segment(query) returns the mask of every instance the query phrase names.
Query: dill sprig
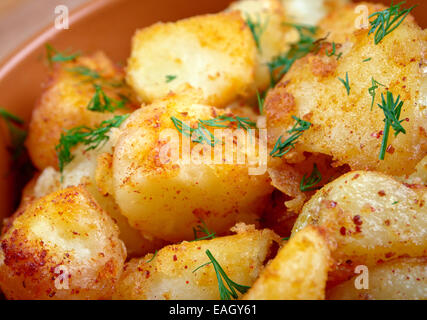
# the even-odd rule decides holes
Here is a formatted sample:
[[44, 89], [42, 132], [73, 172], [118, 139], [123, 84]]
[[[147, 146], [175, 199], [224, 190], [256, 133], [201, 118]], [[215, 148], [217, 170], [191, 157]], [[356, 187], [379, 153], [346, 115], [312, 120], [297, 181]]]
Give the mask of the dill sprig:
[[261, 19], [258, 15], [257, 20], [257, 21], [252, 20], [252, 18], [248, 15], [246, 15], [246, 23], [248, 26], [252, 34], [257, 48], [259, 52], [262, 52], [261, 41], [262, 34], [263, 34], [267, 26], [268, 22], [268, 20], [267, 19], [265, 23], [261, 23]]
[[169, 83], [176, 79], [178, 77], [175, 75], [166, 75], [166, 83]]
[[400, 4], [393, 5], [393, 0], [389, 9], [377, 12], [370, 15], [368, 19], [375, 18], [374, 20], [370, 21], [371, 28], [370, 29], [368, 35], [375, 33], [374, 39], [376, 45], [380, 43], [385, 37], [396, 29], [403, 21], [407, 16], [416, 6], [406, 9], [401, 9], [401, 5], [406, 3], [405, 1], [398, 3]]
[[258, 90], [256, 91], [257, 97], [258, 107], [260, 115], [263, 115], [264, 113], [265, 96], [266, 92], [265, 92], [262, 94], [259, 93]]
[[345, 87], [346, 90], [348, 95], [350, 95], [350, 90], [351, 90], [348, 74], [348, 72], [346, 72], [346, 78], [345, 80], [339, 77], [338, 78], [339, 81], [342, 82]]
[[91, 111], [102, 112], [113, 112], [117, 110], [117, 109], [121, 109], [125, 107], [126, 102], [128, 101], [126, 97], [123, 97], [123, 99], [118, 101], [112, 99], [108, 97], [99, 85], [94, 84], [95, 92], [87, 107], [87, 109]]
[[117, 128], [127, 119], [128, 115], [118, 115], [111, 119], [102, 122], [94, 128], [90, 128], [86, 126], [81, 126], [68, 130], [64, 133], [61, 134], [59, 143], [56, 147], [60, 171], [62, 172], [65, 166], [72, 161], [74, 157], [71, 152], [72, 148], [79, 144], [87, 146], [86, 151], [93, 150], [99, 147], [103, 143], [107, 142], [109, 139], [108, 133], [113, 128]]
[[[203, 221], [201, 221], [201, 225], [197, 225], [195, 228], [193, 227], [194, 240], [192, 241], [198, 241], [203, 240], [212, 239], [216, 237], [216, 233], [209, 230], [205, 222]], [[204, 236], [200, 237], [197, 236], [200, 234], [204, 234]]]
[[75, 66], [77, 67], [69, 68], [66, 70], [73, 73], [81, 74], [80, 75], [88, 77], [93, 79], [97, 79], [101, 78], [100, 74], [96, 71], [89, 68], [85, 66]]
[[338, 61], [341, 57], [343, 53], [342, 52], [338, 54], [336, 52], [336, 46], [335, 42], [332, 42], [332, 49], [330, 53], [326, 48], [325, 52], [328, 57], [330, 57], [335, 56]]
[[406, 134], [406, 131], [401, 124], [404, 120], [400, 120], [401, 110], [404, 103], [403, 101], [400, 101], [400, 94], [395, 101], [392, 92], [387, 91], [387, 99], [385, 99], [383, 94], [381, 94], [382, 100], [382, 104], [377, 104], [384, 112], [385, 117], [384, 122], [385, 122], [385, 126], [383, 134], [383, 138], [379, 158], [380, 160], [384, 160], [387, 147], [387, 143], [390, 129], [391, 126], [395, 132], [394, 135], [396, 136], [400, 133]]
[[372, 60], [372, 58], [370, 57], [368, 58], [363, 60], [362, 62], [368, 62]]
[[317, 46], [318, 40], [315, 40], [313, 37], [316, 33], [317, 28], [313, 26], [293, 24], [287, 24], [293, 27], [298, 31], [299, 37], [299, 41], [291, 45], [289, 51], [283, 54], [276, 57], [270, 62], [267, 65], [269, 69], [270, 75], [270, 87], [274, 87], [287, 72], [288, 72], [295, 61], [305, 56], [309, 53], [313, 51]]
[[318, 188], [314, 187], [322, 181], [322, 176], [318, 168], [316, 162], [313, 166], [313, 168], [312, 172], [308, 178], [306, 174], [305, 173], [300, 183], [300, 190], [303, 192], [312, 191]]
[[8, 147], [13, 159], [13, 160], [17, 160], [25, 151], [25, 147], [24, 143], [27, 136], [27, 132], [19, 126], [24, 124], [24, 121], [15, 115], [12, 114], [6, 110], [0, 107], [0, 117], [4, 120], [9, 131], [10, 137], [10, 146]]
[[290, 137], [283, 141], [283, 136], [280, 136], [269, 156], [276, 157], [281, 157], [285, 155], [291, 151], [295, 147], [296, 141], [303, 133], [311, 127], [311, 123], [298, 118], [294, 116], [291, 116], [296, 122], [291, 130], [287, 131], [288, 133], [292, 134]]
[[376, 95], [376, 90], [381, 86], [385, 87], [385, 86], [377, 81], [372, 77], [372, 86], [368, 89], [369, 93], [371, 96], [372, 97], [371, 110], [372, 112], [374, 104]]
[[210, 250], [206, 250], [205, 254], [209, 257], [210, 261], [200, 266], [193, 271], [193, 273], [205, 266], [212, 264], [214, 268], [217, 278], [219, 290], [220, 298], [222, 300], [231, 300], [231, 298], [238, 299], [238, 295], [236, 290], [242, 294], [246, 293], [250, 288], [249, 286], [241, 285], [236, 283], [229, 278], [223, 269], [218, 262], [213, 256]]
[[155, 250], [155, 252], [153, 256], [152, 255], [151, 259], [148, 260], [144, 263], [149, 263], [153, 261], [156, 256], [157, 256], [158, 250]]
[[177, 130], [186, 136], [192, 138], [192, 141], [196, 143], [201, 143], [205, 142], [213, 147], [220, 142], [206, 127], [229, 128], [232, 123], [236, 123], [238, 129], [242, 129], [247, 130], [251, 128], [256, 128], [256, 123], [249, 120], [249, 118], [243, 117], [222, 115], [215, 118], [208, 120], [198, 120], [197, 124], [197, 128], [193, 128], [183, 122], [175, 117], [170, 117], [175, 126]]
[[53, 46], [47, 43], [45, 46], [46, 49], [47, 59], [50, 65], [51, 65], [55, 62], [63, 62], [70, 61], [74, 60], [82, 54], [78, 53], [68, 54], [64, 53], [58, 52]]

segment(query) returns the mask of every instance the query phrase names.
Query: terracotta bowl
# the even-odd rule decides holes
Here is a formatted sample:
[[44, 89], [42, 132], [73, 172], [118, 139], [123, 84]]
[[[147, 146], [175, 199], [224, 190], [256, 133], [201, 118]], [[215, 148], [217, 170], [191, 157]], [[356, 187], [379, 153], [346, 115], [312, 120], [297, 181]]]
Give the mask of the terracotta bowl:
[[[46, 67], [43, 61], [45, 53], [44, 44], [48, 42], [61, 49], [69, 48], [86, 52], [92, 52], [99, 49], [105, 51], [115, 62], [125, 62], [130, 50], [130, 40], [136, 28], [147, 26], [159, 21], [172, 21], [199, 14], [217, 12], [225, 8], [232, 0], [187, 0], [183, 1], [167, 0], [93, 0], [70, 15], [70, 30], [59, 31], [51, 26], [42, 31], [20, 47], [0, 65], [0, 105], [21, 117], [25, 120], [29, 121], [32, 109], [42, 90], [42, 84], [46, 79]], [[13, 204], [19, 194], [16, 190], [13, 177], [7, 174], [11, 160], [5, 146], [4, 136], [0, 136], [0, 218], [7, 216], [13, 211]], [[427, 27], [427, 1], [418, 1], [423, 3], [414, 11], [418, 22], [422, 27]], [[416, 1], [407, 1], [408, 5], [414, 4]], [[387, 4], [391, 1], [381, 1]]]

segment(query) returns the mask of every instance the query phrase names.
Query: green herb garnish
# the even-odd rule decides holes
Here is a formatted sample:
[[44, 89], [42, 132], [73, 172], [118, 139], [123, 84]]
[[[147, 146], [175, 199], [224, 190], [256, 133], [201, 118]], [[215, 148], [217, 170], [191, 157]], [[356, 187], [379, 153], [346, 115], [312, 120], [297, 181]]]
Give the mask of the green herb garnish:
[[51, 45], [50, 44], [46, 44], [45, 46], [47, 54], [47, 58], [50, 65], [55, 62], [65, 62], [74, 60], [81, 55], [79, 54], [81, 53], [76, 53], [67, 55], [67, 54], [59, 52]]
[[[194, 240], [192, 241], [198, 241], [202, 240], [213, 239], [216, 237], [216, 233], [209, 231], [204, 221], [201, 221], [201, 225], [197, 225], [195, 228], [193, 227]], [[200, 234], [204, 234], [204, 236], [200, 237], [197, 236]]]
[[169, 83], [176, 79], [178, 77], [175, 75], [166, 75], [166, 83]]
[[322, 176], [316, 165], [314, 163], [313, 168], [311, 175], [307, 178], [307, 176], [305, 173], [300, 183], [300, 190], [303, 192], [312, 191], [318, 188], [314, 187], [322, 181]]
[[337, 54], [336, 51], [336, 45], [334, 41], [332, 44], [332, 50], [330, 53], [327, 49], [325, 52], [328, 57], [335, 56], [338, 61], [341, 57], [343, 53], [341, 53]]
[[256, 91], [257, 97], [258, 107], [260, 115], [263, 115], [264, 113], [265, 96], [265, 94], [259, 94], [258, 90]]
[[127, 119], [128, 115], [118, 115], [111, 119], [102, 122], [95, 128], [90, 128], [86, 126], [81, 126], [68, 130], [64, 133], [62, 133], [59, 143], [56, 147], [58, 158], [60, 171], [62, 172], [65, 166], [75, 158], [71, 153], [71, 149], [80, 143], [88, 147], [84, 150], [86, 151], [92, 150], [98, 148], [103, 143], [107, 142], [109, 139], [108, 133], [113, 128], [117, 128]]
[[350, 95], [350, 90], [351, 90], [348, 74], [348, 72], [346, 72], [346, 80], [342, 79], [343, 78], [338, 78], [340, 82], [341, 81], [342, 82], [346, 89], [348, 95]]
[[[210, 120], [199, 120], [199, 123], [200, 122], [207, 126], [221, 128], [229, 128], [231, 123], [236, 123], [238, 129], [242, 129], [247, 130], [251, 128], [256, 128], [256, 123], [251, 121], [249, 118], [245, 117], [233, 116], [234, 117], [223, 115], [217, 117]], [[224, 124], [228, 122], [228, 125]]]
[[374, 20], [370, 21], [371, 28], [369, 31], [368, 35], [375, 33], [374, 39], [376, 45], [380, 43], [384, 38], [386, 36], [395, 30], [403, 21], [406, 17], [416, 6], [412, 6], [411, 8], [407, 9], [401, 9], [401, 5], [406, 3], [403, 1], [398, 4], [394, 5], [392, 0], [391, 7], [383, 11], [376, 12], [370, 15], [368, 19], [375, 18]]
[[94, 96], [93, 96], [88, 105], [87, 109], [91, 111], [102, 112], [113, 112], [117, 110], [117, 109], [121, 109], [125, 107], [125, 105], [128, 100], [125, 96], [124, 99], [119, 101], [114, 100], [108, 97], [99, 85], [94, 84], [95, 92]]
[[246, 18], [246, 23], [248, 26], [253, 36], [257, 48], [259, 52], [262, 52], [261, 43], [261, 38], [267, 26], [268, 22], [268, 20], [263, 24], [261, 23], [261, 19], [262, 18], [258, 17], [257, 21], [252, 20], [252, 19], [248, 14]]
[[281, 157], [291, 151], [295, 147], [296, 141], [303, 133], [311, 127], [311, 123], [307, 121], [302, 120], [294, 116], [292, 117], [296, 122], [291, 130], [287, 131], [288, 133], [293, 134], [287, 139], [282, 142], [283, 136], [280, 136], [273, 149], [269, 156], [276, 157]]
[[144, 263], [149, 263], [153, 261], [156, 256], [158, 252], [158, 251], [157, 249], [151, 259], [148, 260]]
[[15, 115], [12, 114], [6, 110], [0, 107], [0, 116], [5, 122], [9, 131], [10, 137], [10, 144], [9, 149], [12, 156], [13, 160], [17, 160], [21, 156], [25, 150], [24, 142], [25, 142], [27, 136], [27, 132], [23, 129], [18, 126], [23, 125], [24, 121]]
[[381, 94], [382, 100], [382, 104], [377, 104], [384, 112], [385, 116], [384, 123], [385, 121], [385, 126], [383, 134], [383, 138], [381, 148], [379, 159], [384, 160], [387, 147], [387, 143], [390, 129], [391, 126], [395, 132], [394, 135], [396, 136], [400, 133], [406, 134], [406, 131], [401, 124], [404, 120], [400, 120], [401, 110], [404, 103], [403, 101], [400, 101], [400, 94], [395, 101], [392, 93], [387, 90], [387, 99], [385, 99], [383, 94]]
[[267, 65], [269, 69], [270, 75], [270, 87], [274, 87], [287, 72], [288, 72], [295, 61], [305, 56], [316, 48], [321, 39], [317, 40], [316, 41], [313, 37], [316, 33], [317, 28], [313, 26], [302, 25], [292, 24], [287, 24], [293, 27], [298, 31], [299, 35], [299, 41], [291, 45], [289, 51], [283, 54], [276, 57], [270, 62]]
[[70, 72], [79, 74], [83, 76], [89, 77], [93, 79], [98, 79], [101, 77], [99, 73], [87, 67], [83, 66], [76, 66], [78, 67], [69, 68], [66, 70]]
[[372, 60], [371, 56], [370, 58], [368, 58], [362, 61], [364, 62], [368, 62]]
[[385, 86], [377, 81], [372, 77], [372, 87], [371, 87], [368, 89], [369, 93], [371, 96], [372, 97], [371, 110], [372, 112], [374, 104], [376, 95], [376, 89], [378, 89], [380, 84], [382, 87], [386, 87]]
[[249, 286], [241, 285], [236, 283], [229, 278], [223, 269], [218, 262], [213, 256], [210, 250], [206, 250], [206, 255], [210, 258], [210, 262], [204, 264], [199, 267], [193, 271], [193, 273], [205, 266], [212, 264], [216, 273], [219, 288], [220, 300], [231, 300], [231, 298], [238, 299], [238, 295], [236, 290], [242, 294], [246, 293], [250, 288]]

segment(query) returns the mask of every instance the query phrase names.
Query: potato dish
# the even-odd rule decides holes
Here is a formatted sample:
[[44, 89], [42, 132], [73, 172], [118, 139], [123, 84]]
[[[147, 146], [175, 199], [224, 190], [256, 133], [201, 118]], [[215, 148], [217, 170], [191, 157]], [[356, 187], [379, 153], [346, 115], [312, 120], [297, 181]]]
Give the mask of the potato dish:
[[221, 12], [191, 17], [174, 22], [162, 22], [137, 30], [132, 38], [130, 55], [124, 67], [114, 62], [103, 52], [72, 52], [46, 44], [46, 73], [49, 79], [35, 107], [28, 126], [6, 109], [0, 109], [3, 125], [7, 125], [14, 162], [27, 155], [34, 169], [14, 214], [1, 213], [2, 229], [0, 240], [0, 290], [7, 299], [232, 300], [263, 300], [384, 299], [427, 300], [427, 31], [420, 28], [411, 13], [418, 9], [401, 3], [387, 6], [370, 2], [287, 0], [238, 0]]

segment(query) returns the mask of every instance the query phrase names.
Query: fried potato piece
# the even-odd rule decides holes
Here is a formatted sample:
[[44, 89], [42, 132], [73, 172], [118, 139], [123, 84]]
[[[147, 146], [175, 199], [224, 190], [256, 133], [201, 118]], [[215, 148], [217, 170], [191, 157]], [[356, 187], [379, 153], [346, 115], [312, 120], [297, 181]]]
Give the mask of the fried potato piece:
[[137, 31], [132, 40], [132, 50], [127, 69], [127, 80], [137, 93], [142, 101], [150, 103], [156, 99], [163, 98], [171, 92], [178, 92], [183, 85], [189, 85], [195, 88], [200, 88], [204, 103], [224, 107], [240, 96], [246, 96], [250, 93], [254, 77], [256, 61], [256, 47], [250, 30], [238, 13], [220, 13], [222, 14], [198, 16], [172, 23], [159, 23]]
[[[226, 231], [237, 222], [255, 223], [273, 189], [265, 171], [252, 175], [250, 169], [259, 166], [254, 164], [259, 154], [257, 137], [246, 137], [251, 141], [245, 149], [245, 144], [239, 143], [229, 149], [233, 157], [228, 164], [226, 156], [213, 158], [210, 143], [196, 143], [185, 135], [181, 135], [175, 126], [172, 118], [187, 123], [192, 127], [197, 127], [198, 120], [210, 120], [225, 113], [213, 107], [201, 105], [199, 92], [189, 90], [186, 95], [173, 95], [134, 112], [121, 127], [121, 133], [115, 145], [112, 168], [113, 174], [114, 196], [123, 214], [128, 218], [131, 225], [144, 233], [164, 240], [177, 242], [194, 238], [192, 229], [203, 220], [211, 230], [220, 234]], [[223, 155], [228, 144], [218, 144]], [[236, 161], [239, 154], [245, 156], [241, 165]], [[219, 134], [208, 126], [206, 130], [212, 130], [211, 134]]]
[[334, 300], [427, 300], [427, 257], [413, 259], [399, 259], [388, 262], [369, 269], [368, 289], [356, 289], [355, 285], [356, 277], [341, 284], [333, 288], [327, 292], [327, 299]]
[[97, 204], [90, 194], [83, 188], [74, 187], [53, 193], [35, 202], [22, 211], [17, 212], [8, 222], [1, 237], [0, 262], [0, 287], [8, 299], [107, 299], [111, 297], [116, 282], [121, 275], [126, 255], [126, 251], [123, 243], [118, 237], [118, 228], [112, 220]]
[[427, 188], [423, 186], [408, 186], [399, 182], [391, 177], [375, 172], [356, 171], [344, 175], [321, 189], [305, 205], [295, 224], [293, 234], [308, 225], [316, 225], [324, 228], [337, 243], [337, 249], [332, 254], [336, 264], [330, 281], [337, 281], [353, 274], [355, 266], [360, 265], [374, 266], [379, 263], [404, 256], [409, 257], [417, 257], [426, 256], [427, 244], [426, 232], [427, 228]]
[[[26, 204], [29, 200], [33, 201], [56, 191], [73, 186], [79, 186], [83, 187], [90, 192], [99, 205], [111, 216], [120, 229], [120, 239], [125, 243], [128, 257], [142, 256], [164, 246], [169, 243], [150, 237], [146, 237], [139, 231], [131, 227], [125, 216], [123, 216], [111, 193], [104, 189], [104, 184], [98, 185], [96, 181], [96, 176], [102, 176], [103, 180], [111, 179], [111, 171], [102, 170], [102, 168], [111, 168], [112, 156], [109, 152], [112, 152], [111, 144], [107, 143], [101, 149], [85, 152], [83, 147], [79, 147], [74, 151], [75, 157], [73, 161], [64, 168], [61, 182], [61, 173], [50, 167], [45, 169], [41, 175], [28, 184], [24, 193], [22, 206]], [[102, 161], [102, 165], [96, 165]]]
[[319, 229], [309, 226], [293, 236], [285, 246], [281, 248], [276, 257], [268, 264], [247, 294], [242, 298], [248, 300], [323, 300], [325, 297], [325, 289], [329, 266], [331, 263], [329, 246], [328, 241]]
[[247, 23], [253, 25], [255, 35], [252, 35], [258, 39], [258, 60], [255, 77], [255, 84], [258, 90], [262, 91], [268, 88], [270, 81], [270, 75], [267, 63], [273, 60], [273, 59], [289, 49], [290, 36], [289, 32], [292, 28], [284, 24], [286, 16], [279, 0], [242, 0], [233, 2], [227, 10], [230, 11], [239, 11], [242, 17]]
[[280, 0], [283, 6], [287, 16], [287, 20], [294, 23], [310, 25], [317, 25], [319, 21], [329, 13], [333, 12], [348, 2], [348, 0]]
[[420, 163], [416, 166], [415, 171], [412, 175], [409, 176], [399, 177], [399, 180], [409, 184], [421, 184], [427, 186], [427, 156], [420, 161]]
[[197, 300], [218, 300], [220, 297], [217, 277], [212, 264], [203, 267], [194, 272], [197, 268], [210, 261], [205, 250], [209, 250], [231, 280], [241, 285], [250, 286], [258, 276], [265, 262], [277, 247], [278, 237], [271, 231], [266, 229], [261, 231], [250, 229], [235, 235], [200, 241], [182, 243], [168, 246], [159, 251], [156, 256], [148, 255], [141, 259], [134, 259], [126, 264], [122, 276], [112, 299], [147, 300]]
[[[410, 19], [406, 19], [399, 27], [385, 37], [379, 45], [374, 44], [373, 35], [368, 36], [368, 30], [360, 30], [351, 35], [351, 39], [346, 43], [336, 45], [336, 55], [343, 53], [339, 60], [334, 56], [327, 57], [326, 50], [331, 53], [332, 45], [324, 42], [319, 51], [297, 61], [276, 87], [267, 96], [265, 106], [269, 136], [268, 140], [271, 151], [281, 135], [285, 140], [291, 135], [287, 132], [295, 125], [294, 115], [313, 124], [296, 142], [295, 148], [280, 159], [274, 157], [269, 166], [270, 170], [281, 171], [286, 175], [289, 165], [297, 167], [304, 163], [307, 153], [318, 153], [332, 156], [332, 167], [347, 165], [353, 170], [375, 170], [395, 176], [409, 175], [413, 173], [417, 164], [427, 153], [427, 101], [427, 80], [423, 58], [426, 45], [426, 33], [422, 30]], [[396, 137], [390, 129], [385, 160], [379, 160], [385, 118], [384, 111], [376, 105], [381, 102], [381, 94], [386, 95], [387, 88], [396, 100], [399, 95], [404, 103], [400, 118], [406, 134], [401, 133]], [[375, 102], [371, 111], [372, 97], [370, 93], [373, 78], [385, 86], [377, 85]], [[289, 180], [280, 189], [297, 189], [299, 181]], [[350, 91], [349, 95], [340, 79], [345, 79], [348, 73]], [[294, 198], [304, 197], [302, 193], [296, 194], [285, 193]], [[372, 60], [363, 63], [368, 57]]]
[[[115, 115], [128, 113], [140, 105], [135, 103], [134, 94], [124, 81], [124, 75], [101, 51], [90, 56], [82, 56], [73, 61], [55, 65], [51, 78], [47, 87], [33, 111], [26, 143], [30, 156], [35, 166], [40, 170], [50, 167], [58, 168], [58, 161], [55, 148], [60, 139], [61, 133], [69, 129], [80, 126], [94, 127], [102, 122], [111, 118]], [[108, 112], [103, 113], [87, 110], [88, 105], [95, 93], [94, 83], [99, 84], [108, 97], [117, 101], [121, 101], [126, 97], [126, 108], [119, 109], [112, 113]], [[87, 70], [98, 75], [87, 77]], [[78, 72], [72, 70], [84, 70]]]

